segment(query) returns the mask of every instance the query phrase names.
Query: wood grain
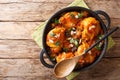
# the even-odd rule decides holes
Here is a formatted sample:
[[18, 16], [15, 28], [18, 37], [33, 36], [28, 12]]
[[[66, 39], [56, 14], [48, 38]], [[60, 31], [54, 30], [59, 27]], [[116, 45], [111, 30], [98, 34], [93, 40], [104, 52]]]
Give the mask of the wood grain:
[[115, 58], [117, 59], [113, 58], [109, 58], [111, 59], [102, 59], [102, 61], [100, 62], [94, 67], [93, 68], [86, 71], [81, 72], [83, 71], [81, 71], [78, 77], [77, 77], [73, 80], [119, 80], [120, 78], [119, 74], [120, 68], [120, 58]]
[[[33, 31], [34, 31], [36, 26], [40, 25], [40, 24], [44, 22], [0, 22], [0, 27], [4, 27], [5, 28], [1, 28], [0, 31], [0, 39], [32, 39], [31, 35]], [[120, 26], [120, 19], [111, 19], [111, 27], [109, 28], [112, 28], [116, 26]], [[113, 34], [112, 37], [120, 37], [120, 35], [116, 35], [119, 34], [120, 34], [120, 30], [119, 30]]]
[[[51, 3], [43, 2], [38, 3], [36, 2], [37, 3], [33, 2], [29, 3], [29, 2], [22, 3], [16, 2], [18, 3], [2, 4], [1, 2], [0, 7], [1, 7], [0, 10], [0, 21], [43, 21], [47, 19], [57, 11], [61, 9], [62, 8], [66, 7], [69, 4], [63, 3], [59, 3], [49, 2]], [[111, 18], [120, 18], [120, 4], [119, 0], [113, 1], [115, 0], [104, 1], [106, 0], [96, 0], [90, 1], [86, 0], [86, 2], [92, 10], [102, 10], [106, 12], [110, 15]], [[103, 7], [104, 6], [106, 7]]]
[[32, 40], [0, 40], [0, 58], [4, 58], [5, 60], [5, 58], [9, 59], [13, 58], [11, 59], [15, 58], [14, 59], [16, 58], [21, 59], [30, 58], [28, 59], [33, 58], [35, 58], [33, 59], [38, 58], [39, 58], [39, 54], [41, 49], [40, 49], [36, 43]]
[[24, 76], [26, 77], [22, 76], [21, 77], [17, 76], [8, 76], [6, 77], [0, 77], [0, 80], [67, 80], [65, 78], [63, 79], [56, 79], [55, 77], [53, 78], [52, 76], [50, 77], [36, 76]]
[[35, 29], [35, 27], [36, 27], [42, 23], [40, 22], [0, 22], [0, 29], [1, 27], [0, 32], [0, 39], [32, 39], [31, 35], [32, 33]]
[[32, 3], [30, 2], [35, 3], [42, 3], [40, 2], [47, 3], [70, 3], [74, 1], [75, 0], [68, 0], [70, 1], [66, 0], [1, 0], [0, 3], [4, 4], [11, 3], [26, 3], [24, 2]]
[[[7, 78], [10, 80], [10, 79], [14, 79], [16, 80], [17, 78], [23, 80], [27, 80], [25, 79], [31, 80], [31, 78], [36, 80], [39, 78], [39, 80], [60, 80], [56, 78], [55, 78], [53, 74], [52, 73], [52, 69], [45, 68], [44, 66], [40, 64], [39, 59], [0, 59], [0, 76], [1, 76], [3, 80]], [[120, 68], [120, 58], [103, 58], [99, 63], [92, 68], [88, 70], [82, 71], [80, 72], [79, 76], [76, 77], [75, 80], [84, 80], [82, 79], [89, 80], [87, 79], [92, 80], [119, 80], [120, 78], [119, 74]], [[59, 79], [62, 80], [66, 80], [64, 79]]]
[[0, 14], [1, 18], [0, 16], [0, 21], [43, 21], [47, 19], [57, 11], [62, 8], [68, 5], [69, 4], [63, 4], [59, 3], [53, 4], [55, 3], [13, 3], [9, 4], [0, 4]]
[[120, 18], [120, 8], [119, 10], [120, 6], [120, 1], [118, 0], [95, 0], [89, 1], [91, 0], [85, 0], [85, 1], [90, 8], [91, 9], [95, 11], [98, 10], [102, 10], [109, 14], [111, 18]]
[[[52, 71], [52, 69], [47, 68], [40, 64], [40, 63], [39, 59], [0, 59], [0, 76], [4, 78], [1, 79], [4, 79], [9, 78], [9, 80], [13, 78], [14, 80], [15, 78], [21, 80], [19, 79], [23, 80], [27, 80], [26, 79], [30, 80], [30, 79], [34, 80], [32, 79], [37, 80], [35, 79], [44, 80], [57, 80], [53, 74]], [[65, 80], [63, 78], [62, 80]], [[59, 80], [60, 80], [62, 79], [58, 79]], [[19, 78], [16, 78], [17, 77]]]

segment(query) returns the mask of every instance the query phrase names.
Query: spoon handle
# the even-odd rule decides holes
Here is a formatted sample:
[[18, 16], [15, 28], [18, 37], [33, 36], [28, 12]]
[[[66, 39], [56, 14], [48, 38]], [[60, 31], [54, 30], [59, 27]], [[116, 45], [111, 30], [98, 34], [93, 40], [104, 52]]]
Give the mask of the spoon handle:
[[86, 49], [84, 53], [86, 53], [94, 47], [99, 43], [106, 38], [111, 34], [117, 30], [118, 29], [120, 28], [118, 27], [116, 27], [111, 30], [111, 31], [104, 35], [104, 37], [103, 37], [94, 44], [89, 48], [87, 50]]

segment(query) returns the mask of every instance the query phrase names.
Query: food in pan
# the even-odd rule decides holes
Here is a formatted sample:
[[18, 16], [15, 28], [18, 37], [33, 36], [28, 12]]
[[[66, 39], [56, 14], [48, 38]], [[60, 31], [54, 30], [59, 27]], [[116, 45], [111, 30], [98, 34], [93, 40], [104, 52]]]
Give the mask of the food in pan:
[[[46, 39], [46, 43], [49, 48], [51, 59], [57, 62], [61, 62], [60, 61], [80, 55], [83, 51], [87, 49], [99, 39], [102, 37], [103, 32], [100, 25], [99, 21], [93, 17], [88, 14], [88, 12], [84, 11], [79, 12], [75, 11], [70, 11], [72, 12], [67, 12], [63, 14], [58, 18], [55, 18], [51, 24], [50, 27], [52, 27], [52, 28], [47, 35]], [[82, 66], [84, 66], [90, 64], [95, 61], [95, 60], [100, 54], [102, 49], [103, 41], [101, 43], [94, 48], [80, 58], [78, 63]]]

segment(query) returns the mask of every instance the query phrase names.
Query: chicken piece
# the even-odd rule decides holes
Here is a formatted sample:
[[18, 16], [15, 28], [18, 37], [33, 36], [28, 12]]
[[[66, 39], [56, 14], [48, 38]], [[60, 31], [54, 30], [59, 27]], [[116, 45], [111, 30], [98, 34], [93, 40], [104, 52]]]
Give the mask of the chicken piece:
[[100, 33], [101, 29], [99, 22], [99, 20], [98, 22], [95, 18], [91, 17], [87, 17], [89, 18], [85, 18], [81, 23], [79, 27], [81, 28], [82, 32], [82, 39], [87, 40], [85, 41], [91, 40], [95, 37]]
[[66, 53], [64, 52], [62, 53], [57, 56], [56, 57], [56, 61], [59, 62], [66, 59], [74, 57], [74, 54], [72, 52], [68, 52]]
[[92, 63], [95, 59], [96, 58], [96, 54], [95, 53], [91, 51], [91, 52], [85, 55], [84, 58], [85, 63], [88, 64]]
[[61, 24], [67, 28], [69, 29], [70, 28], [75, 27], [75, 26], [79, 20], [77, 17], [78, 16], [78, 12], [69, 12], [65, 14], [59, 19]]
[[50, 50], [51, 54], [49, 54], [53, 57], [57, 56], [57, 55], [61, 50], [61, 48], [59, 47], [54, 47], [50, 48]]
[[61, 27], [57, 27], [53, 29], [47, 34], [46, 43], [49, 47], [54, 47], [54, 48], [58, 47], [62, 47], [62, 44], [65, 37], [64, 38], [64, 34], [65, 28]]
[[84, 42], [83, 41], [81, 45], [80, 45], [75, 53], [75, 56], [81, 55], [84, 51], [90, 47], [88, 43]]

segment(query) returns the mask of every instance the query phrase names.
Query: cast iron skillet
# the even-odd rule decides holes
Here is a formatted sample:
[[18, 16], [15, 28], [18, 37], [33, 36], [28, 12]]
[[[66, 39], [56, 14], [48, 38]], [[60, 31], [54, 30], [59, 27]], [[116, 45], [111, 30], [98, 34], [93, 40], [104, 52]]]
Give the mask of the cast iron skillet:
[[[74, 6], [72, 7], [68, 7], [60, 10], [53, 15], [48, 21], [44, 29], [42, 38], [42, 42], [43, 48], [40, 53], [40, 60], [43, 65], [49, 68], [53, 68], [55, 66], [56, 62], [52, 61], [50, 58], [50, 54], [48, 50], [48, 46], [46, 44], [46, 38], [47, 34], [52, 28], [50, 26], [52, 22], [53, 19], [58, 18], [62, 15], [61, 14], [68, 12], [75, 11], [79, 12], [83, 11], [87, 11], [90, 15], [91, 16], [97, 19], [100, 23], [101, 27], [103, 30], [103, 31], [105, 35], [108, 31], [110, 24], [110, 19], [106, 12], [100, 10], [94, 11], [91, 10], [86, 8]], [[103, 46], [102, 51], [99, 57], [97, 57], [97, 58], [94, 62], [89, 65], [79, 69], [78, 67], [77, 71], [82, 70], [84, 70], [92, 67], [98, 63], [101, 59], [105, 53], [107, 48], [108, 43], [108, 39], [107, 37], [104, 41], [104, 45]], [[48, 64], [44, 59], [43, 54], [44, 56], [44, 52], [46, 54], [48, 59], [52, 62], [52, 64]], [[105, 24], [103, 21], [100, 17], [99, 14], [104, 16], [107, 22]]]

